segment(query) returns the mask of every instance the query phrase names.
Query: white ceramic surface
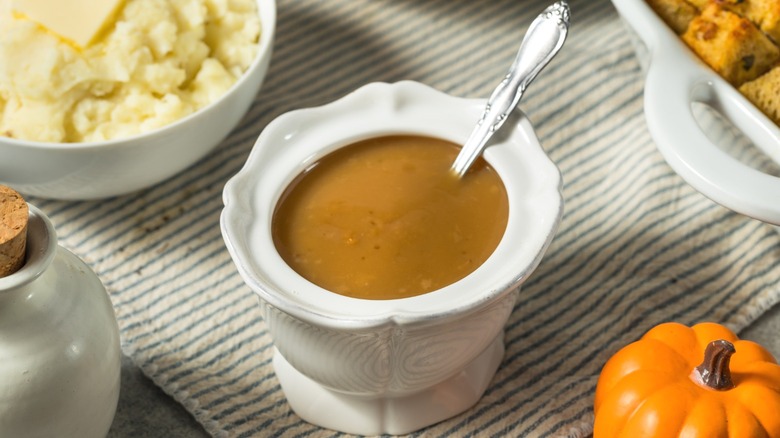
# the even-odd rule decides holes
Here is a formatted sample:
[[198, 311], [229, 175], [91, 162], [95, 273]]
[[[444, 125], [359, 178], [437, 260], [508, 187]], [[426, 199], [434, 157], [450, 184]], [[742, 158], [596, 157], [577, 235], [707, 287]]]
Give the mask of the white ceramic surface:
[[57, 199], [88, 199], [101, 198], [128, 193], [153, 185], [178, 173], [196, 162], [217, 146], [239, 122], [249, 108], [263, 81], [271, 58], [276, 18], [275, 0], [257, 0], [261, 22], [261, 38], [257, 57], [247, 71], [227, 93], [218, 100], [194, 113], [160, 129], [123, 139], [90, 143], [47, 143], [18, 140], [0, 136], [0, 183], [11, 187], [24, 194]]
[[275, 359], [276, 372], [292, 408], [304, 419], [329, 428], [358, 434], [403, 433], [412, 431], [462, 412], [479, 399], [500, 363], [503, 352], [503, 327], [516, 301], [518, 287], [536, 267], [554, 234], [562, 213], [560, 173], [541, 148], [528, 120], [521, 115], [510, 119], [483, 155], [505, 181], [510, 205], [507, 232], [490, 258], [472, 274], [449, 286], [421, 296], [392, 300], [363, 300], [335, 294], [310, 283], [286, 265], [274, 248], [270, 228], [274, 208], [284, 189], [300, 173], [329, 152], [362, 139], [391, 134], [420, 134], [463, 143], [483, 110], [484, 101], [452, 97], [413, 81], [393, 84], [372, 83], [326, 106], [290, 112], [272, 121], [260, 135], [243, 169], [225, 185], [221, 228], [229, 251], [244, 281], [258, 294], [266, 323], [280, 356]]
[[762, 172], [747, 165], [720, 148], [706, 132], [708, 128], [697, 121], [694, 102], [704, 103], [715, 109], [774, 161], [780, 163], [780, 129], [736, 90], [701, 61], [643, 0], [612, 0], [621, 16], [642, 40], [637, 52], [646, 71], [645, 98], [645, 113], [649, 130], [659, 150], [673, 169], [692, 186], [706, 196], [728, 208], [745, 215], [774, 224], [780, 224], [780, 178]]
[[0, 437], [39, 437], [92, 438], [105, 437], [113, 420], [119, 396], [121, 360], [119, 333], [113, 309], [102, 283], [87, 265], [70, 252], [58, 246], [54, 230], [49, 220], [35, 207], [30, 206], [27, 257], [25, 265], [15, 273], [0, 279]]

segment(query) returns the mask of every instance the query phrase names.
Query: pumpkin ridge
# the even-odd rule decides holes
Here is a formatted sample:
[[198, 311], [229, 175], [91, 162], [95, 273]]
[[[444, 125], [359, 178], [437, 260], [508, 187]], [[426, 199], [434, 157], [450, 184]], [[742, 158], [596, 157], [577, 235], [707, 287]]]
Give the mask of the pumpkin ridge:
[[691, 329], [695, 335], [697, 340], [697, 349], [695, 353], [698, 357], [698, 361], [695, 365], [699, 364], [703, 353], [709, 343], [715, 340], [725, 340], [733, 344], [740, 340], [735, 333], [726, 327], [712, 322], [702, 322], [691, 327]]
[[[728, 427], [728, 437], [745, 437], [758, 438], [767, 437], [767, 432], [751, 410], [737, 399], [729, 397], [724, 401], [726, 414], [725, 422]], [[762, 402], [754, 400], [751, 405]]]
[[775, 437], [780, 436], [780, 389], [775, 389], [765, 386], [762, 382], [746, 381], [736, 388], [732, 397], [734, 403], [739, 403], [744, 407], [749, 410], [764, 430], [771, 436]]
[[669, 323], [664, 323], [654, 327], [641, 338], [639, 342], [650, 341], [657, 342], [664, 345], [677, 353], [682, 358], [687, 361], [690, 361], [692, 351], [698, 351], [698, 340], [693, 329], [682, 324], [671, 322]]
[[[675, 383], [678, 377], [670, 373], [660, 374], [653, 371], [639, 369], [624, 376], [617, 383], [610, 392], [604, 393], [600, 404], [595, 407], [596, 420], [594, 426], [594, 437], [608, 436], [606, 437], [618, 436], [624, 428], [626, 423], [635, 413], [642, 401], [646, 399], [661, 388]], [[660, 388], [656, 378], [661, 377], [664, 382]], [[603, 410], [612, 415], [599, 415]], [[637, 400], [637, 403], [631, 403], [630, 399]]]
[[[605, 395], [612, 391], [615, 386], [623, 379], [638, 370], [662, 372], [674, 375], [688, 369], [688, 363], [685, 357], [681, 356], [676, 350], [658, 339], [640, 339], [617, 352], [604, 366], [596, 388], [595, 403], [597, 407]], [[653, 351], [653, 355], [645, 355], [640, 352], [650, 347]], [[659, 365], [659, 362], [664, 363], [664, 366]]]
[[777, 365], [777, 362], [772, 354], [762, 346], [750, 340], [739, 340], [734, 343], [735, 348], [741, 353], [732, 357], [732, 365], [735, 369], [743, 367], [748, 364], [753, 364], [758, 362], [762, 362]]
[[[645, 398], [629, 416], [622, 430], [622, 436], [631, 437], [649, 436], [662, 437], [671, 437], [678, 436], [687, 419], [688, 413], [692, 407], [697, 395], [695, 390], [683, 379], [678, 379], [664, 386], [660, 387]], [[651, 429], [652, 424], [648, 424], [647, 418], [656, 419], [655, 429]]]
[[725, 418], [725, 405], [722, 400], [722, 394], [715, 392], [705, 390], [697, 385], [700, 394], [695, 400], [689, 411], [685, 422], [682, 426], [680, 432], [680, 438], [703, 437], [720, 437], [727, 436], [727, 427], [724, 422], [712, 421], [715, 418]]
[[779, 394], [780, 394], [780, 365], [769, 362], [758, 362], [743, 364], [739, 367], [735, 367], [732, 371], [732, 375], [735, 384], [738, 388], [744, 385], [757, 385], [766, 387]]

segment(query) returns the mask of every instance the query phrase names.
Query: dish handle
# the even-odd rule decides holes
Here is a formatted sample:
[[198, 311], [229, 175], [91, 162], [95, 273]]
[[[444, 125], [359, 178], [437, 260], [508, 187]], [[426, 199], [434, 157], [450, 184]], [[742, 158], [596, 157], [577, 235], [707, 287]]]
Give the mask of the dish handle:
[[776, 127], [734, 88], [703, 64], [696, 64], [694, 68], [679, 68], [690, 62], [691, 54], [676, 49], [659, 56], [652, 56], [647, 72], [644, 97], [645, 111], [648, 127], [655, 143], [667, 162], [687, 183], [712, 200], [736, 212], [780, 226], [780, 178], [761, 172], [739, 161], [721, 149], [707, 137], [693, 112], [693, 102], [700, 102], [715, 108], [757, 146], [775, 161], [780, 163], [780, 142]]

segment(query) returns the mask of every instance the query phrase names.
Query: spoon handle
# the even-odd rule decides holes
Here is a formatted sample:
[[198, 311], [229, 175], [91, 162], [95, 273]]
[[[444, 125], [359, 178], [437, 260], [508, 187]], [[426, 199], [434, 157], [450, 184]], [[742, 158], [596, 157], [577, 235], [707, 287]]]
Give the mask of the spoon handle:
[[561, 48], [567, 35], [570, 21], [570, 10], [566, 1], [561, 0], [546, 8], [531, 24], [522, 41], [516, 56], [507, 74], [491, 95], [478, 123], [455, 160], [451, 168], [458, 178], [462, 177], [474, 161], [481, 153], [490, 137], [498, 130], [517, 105], [527, 87]]

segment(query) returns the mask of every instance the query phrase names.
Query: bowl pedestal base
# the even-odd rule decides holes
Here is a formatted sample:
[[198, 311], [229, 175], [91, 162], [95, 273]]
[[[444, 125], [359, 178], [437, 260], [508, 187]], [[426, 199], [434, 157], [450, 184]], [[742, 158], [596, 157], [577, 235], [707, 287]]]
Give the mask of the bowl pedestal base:
[[470, 408], [480, 399], [498, 368], [504, 356], [504, 334], [502, 330], [486, 349], [461, 371], [448, 379], [422, 391], [404, 396], [372, 398], [339, 392], [327, 389], [298, 371], [275, 349], [273, 363], [276, 374], [289, 403], [295, 413], [307, 422], [330, 429], [358, 435], [407, 434], [459, 414]]

